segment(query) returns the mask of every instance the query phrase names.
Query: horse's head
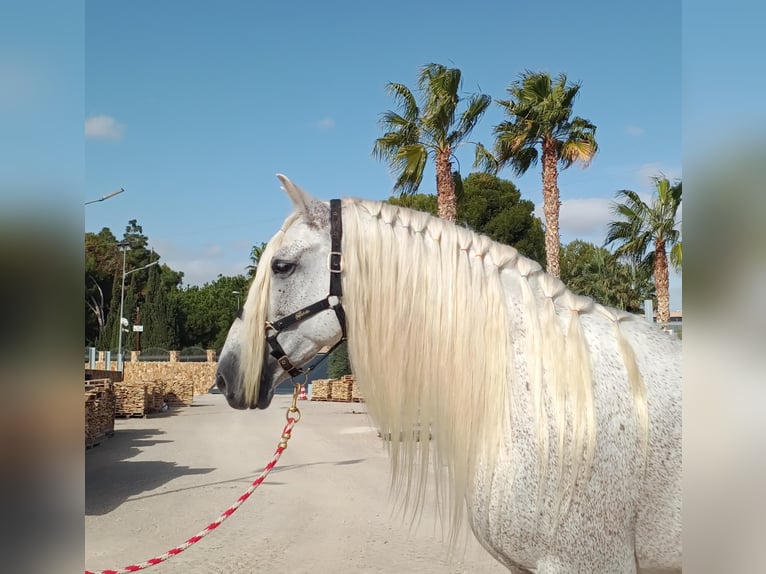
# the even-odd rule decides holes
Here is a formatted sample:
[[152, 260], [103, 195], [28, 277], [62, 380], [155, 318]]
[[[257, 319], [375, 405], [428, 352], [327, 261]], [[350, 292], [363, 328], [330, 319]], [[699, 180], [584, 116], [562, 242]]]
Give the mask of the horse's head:
[[293, 202], [295, 210], [268, 244], [259, 261], [257, 272], [244, 305], [230, 329], [220, 357], [216, 379], [217, 386], [225, 395], [230, 405], [235, 408], [268, 408], [276, 387], [295, 373], [324, 347], [334, 345], [342, 338], [342, 328], [333, 306], [339, 302], [336, 297], [328, 297], [331, 273], [328, 263], [331, 250], [330, 209], [327, 203], [316, 200], [285, 177], [278, 175], [284, 190]]

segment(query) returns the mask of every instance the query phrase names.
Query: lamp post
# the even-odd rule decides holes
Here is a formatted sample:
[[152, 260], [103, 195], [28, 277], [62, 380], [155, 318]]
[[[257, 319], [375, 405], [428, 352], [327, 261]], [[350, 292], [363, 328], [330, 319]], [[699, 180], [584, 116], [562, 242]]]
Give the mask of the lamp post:
[[236, 309], [238, 311], [240, 307], [240, 291], [235, 290], [231, 292], [233, 293], [231, 294], [235, 294], [237, 298], [237, 302]]
[[125, 272], [126, 258], [126, 253], [129, 243], [124, 241], [117, 244], [123, 249], [123, 265], [121, 289], [120, 308], [117, 358], [118, 366], [118, 370], [122, 372], [123, 368], [122, 339], [122, 335], [123, 329], [126, 325], [127, 321], [123, 318], [124, 296], [124, 289], [125, 277], [130, 274], [150, 267], [159, 263], [159, 259], [141, 267]]
[[100, 202], [115, 196], [126, 191], [122, 188], [120, 188], [120, 189], [105, 195], [100, 198], [93, 200], [88, 201], [83, 204], [86, 205], [91, 204], [96, 202]]

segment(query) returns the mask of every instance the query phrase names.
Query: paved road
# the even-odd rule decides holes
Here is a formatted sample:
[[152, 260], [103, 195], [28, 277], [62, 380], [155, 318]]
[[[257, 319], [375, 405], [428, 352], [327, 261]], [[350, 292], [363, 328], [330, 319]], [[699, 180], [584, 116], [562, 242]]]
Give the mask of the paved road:
[[[363, 403], [300, 402], [304, 418], [296, 427], [288, 449], [263, 486], [229, 519], [199, 543], [168, 562], [146, 570], [153, 574], [209, 574], [290, 572], [296, 574], [507, 573], [472, 537], [449, 558], [449, 548], [434, 531], [433, 507], [427, 505], [421, 525], [414, 532], [395, 514], [388, 496], [388, 463], [382, 443], [370, 426]], [[118, 568], [161, 554], [201, 530], [242, 494], [275, 451], [290, 396], [277, 395], [270, 409], [256, 412], [231, 410], [221, 395], [196, 396], [194, 406], [142, 419], [117, 420], [115, 437], [86, 452], [86, 567], [91, 570]]]

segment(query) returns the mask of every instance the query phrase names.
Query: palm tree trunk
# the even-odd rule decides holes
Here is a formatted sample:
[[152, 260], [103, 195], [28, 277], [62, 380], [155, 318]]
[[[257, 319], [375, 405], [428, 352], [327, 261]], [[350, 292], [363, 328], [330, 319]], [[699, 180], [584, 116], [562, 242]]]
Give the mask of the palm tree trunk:
[[457, 201], [454, 181], [452, 175], [452, 165], [450, 160], [451, 150], [445, 150], [447, 151], [437, 152], [435, 159], [436, 179], [438, 214], [439, 217], [448, 221], [455, 222], [457, 218]]
[[557, 158], [555, 148], [555, 141], [546, 138], [543, 142], [542, 149], [543, 210], [545, 219], [546, 271], [556, 277], [560, 277], [560, 268], [559, 264], [560, 253], [559, 213], [561, 204], [557, 184]]
[[666, 323], [670, 320], [669, 301], [669, 283], [668, 260], [664, 241], [655, 241], [655, 248], [654, 269], [653, 269], [657, 301], [657, 319], [658, 323]]

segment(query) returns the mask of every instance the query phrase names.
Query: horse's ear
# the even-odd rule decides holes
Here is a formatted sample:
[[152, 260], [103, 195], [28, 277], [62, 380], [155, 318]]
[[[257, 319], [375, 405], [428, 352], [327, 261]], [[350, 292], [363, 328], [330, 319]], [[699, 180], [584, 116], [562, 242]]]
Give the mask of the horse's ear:
[[282, 188], [287, 194], [293, 203], [296, 210], [302, 212], [306, 221], [312, 225], [320, 225], [324, 224], [329, 216], [328, 208], [320, 201], [314, 198], [301, 188], [295, 184], [282, 174], [276, 174], [282, 184]]

